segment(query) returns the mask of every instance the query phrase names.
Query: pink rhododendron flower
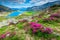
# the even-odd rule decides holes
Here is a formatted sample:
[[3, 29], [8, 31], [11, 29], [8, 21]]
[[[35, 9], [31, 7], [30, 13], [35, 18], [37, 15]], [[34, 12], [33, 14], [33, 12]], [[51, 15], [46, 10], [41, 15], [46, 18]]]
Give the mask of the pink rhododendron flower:
[[10, 32], [6, 32], [6, 33], [1, 35], [0, 38], [5, 38], [7, 34], [10, 34]]
[[53, 14], [49, 17], [58, 17], [59, 19], [60, 15], [60, 14], [56, 13], [57, 14]]
[[55, 18], [53, 17], [48, 17], [50, 18], [45, 18], [44, 21], [46, 21], [55, 20]]
[[41, 27], [43, 25], [39, 24], [35, 24], [36, 27]]
[[37, 31], [38, 30], [33, 30], [33, 33], [36, 33]]
[[52, 34], [52, 29], [50, 28], [46, 28], [46, 32], [50, 34], [51, 32]]
[[50, 17], [49, 20], [54, 20], [54, 17]]
[[42, 25], [37, 23], [33, 23], [29, 26], [31, 26], [31, 28], [35, 29], [42, 28]]
[[[30, 26], [32, 30], [34, 34], [35, 33], [39, 31], [43, 32], [44, 33], [50, 33], [48, 34], [52, 33], [52, 29], [48, 28], [45, 27], [40, 24], [33, 22], [32, 23], [31, 21]], [[52, 19], [53, 19], [53, 18], [52, 17]]]

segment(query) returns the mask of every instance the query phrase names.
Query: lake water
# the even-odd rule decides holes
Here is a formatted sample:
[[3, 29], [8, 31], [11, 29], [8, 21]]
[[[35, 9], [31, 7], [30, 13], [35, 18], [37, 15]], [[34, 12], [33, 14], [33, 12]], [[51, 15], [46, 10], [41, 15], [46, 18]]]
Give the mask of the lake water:
[[10, 17], [15, 17], [23, 13], [25, 11], [18, 11], [10, 13], [7, 17], [9, 18]]

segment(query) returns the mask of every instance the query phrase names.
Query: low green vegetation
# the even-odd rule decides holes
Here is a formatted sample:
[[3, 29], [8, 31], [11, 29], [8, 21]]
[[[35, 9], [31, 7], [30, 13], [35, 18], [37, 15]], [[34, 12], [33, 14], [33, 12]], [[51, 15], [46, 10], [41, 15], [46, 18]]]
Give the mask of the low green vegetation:
[[[30, 12], [25, 12], [22, 15], [15, 17], [15, 19], [19, 20], [19, 22], [15, 24], [10, 24], [11, 25], [3, 26], [2, 28], [0, 28], [0, 40], [60, 40], [60, 17], [59, 14], [60, 14], [60, 12], [59, 9], [55, 11], [54, 9], [54, 12], [50, 14], [50, 13], [48, 13], [44, 11], [44, 12], [37, 11], [37, 12], [32, 12], [31, 10]], [[33, 19], [31, 21], [28, 21], [28, 20], [19, 20], [19, 19], [22, 19], [26, 17], [33, 16], [31, 19]], [[4, 20], [4, 18], [0, 17], [1, 18], [0, 20]], [[35, 29], [35, 26], [37, 29]], [[34, 15], [36, 15], [35, 17]], [[31, 23], [33, 23], [32, 25]], [[36, 14], [33, 14], [36, 13]], [[44, 13], [42, 14], [42, 13]], [[47, 30], [45, 31], [45, 30]], [[54, 34], [54, 33], [56, 33]], [[37, 15], [38, 14], [38, 15]], [[53, 15], [53, 16], [52, 15]]]

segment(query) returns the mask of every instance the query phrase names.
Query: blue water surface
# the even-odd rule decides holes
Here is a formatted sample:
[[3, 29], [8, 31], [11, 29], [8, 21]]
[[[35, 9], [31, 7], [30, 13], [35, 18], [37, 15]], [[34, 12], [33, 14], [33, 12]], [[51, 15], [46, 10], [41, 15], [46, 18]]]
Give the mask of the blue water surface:
[[23, 13], [25, 11], [18, 11], [10, 13], [7, 17], [9, 18], [10, 17], [15, 17]]

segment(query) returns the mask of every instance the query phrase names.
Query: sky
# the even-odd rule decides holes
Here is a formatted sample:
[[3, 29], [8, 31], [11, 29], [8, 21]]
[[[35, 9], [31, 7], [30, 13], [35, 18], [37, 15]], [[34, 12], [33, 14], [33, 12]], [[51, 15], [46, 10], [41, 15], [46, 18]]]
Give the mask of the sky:
[[29, 7], [42, 5], [49, 2], [59, 1], [57, 0], [0, 0], [0, 5], [2, 5], [12, 8], [25, 8]]

